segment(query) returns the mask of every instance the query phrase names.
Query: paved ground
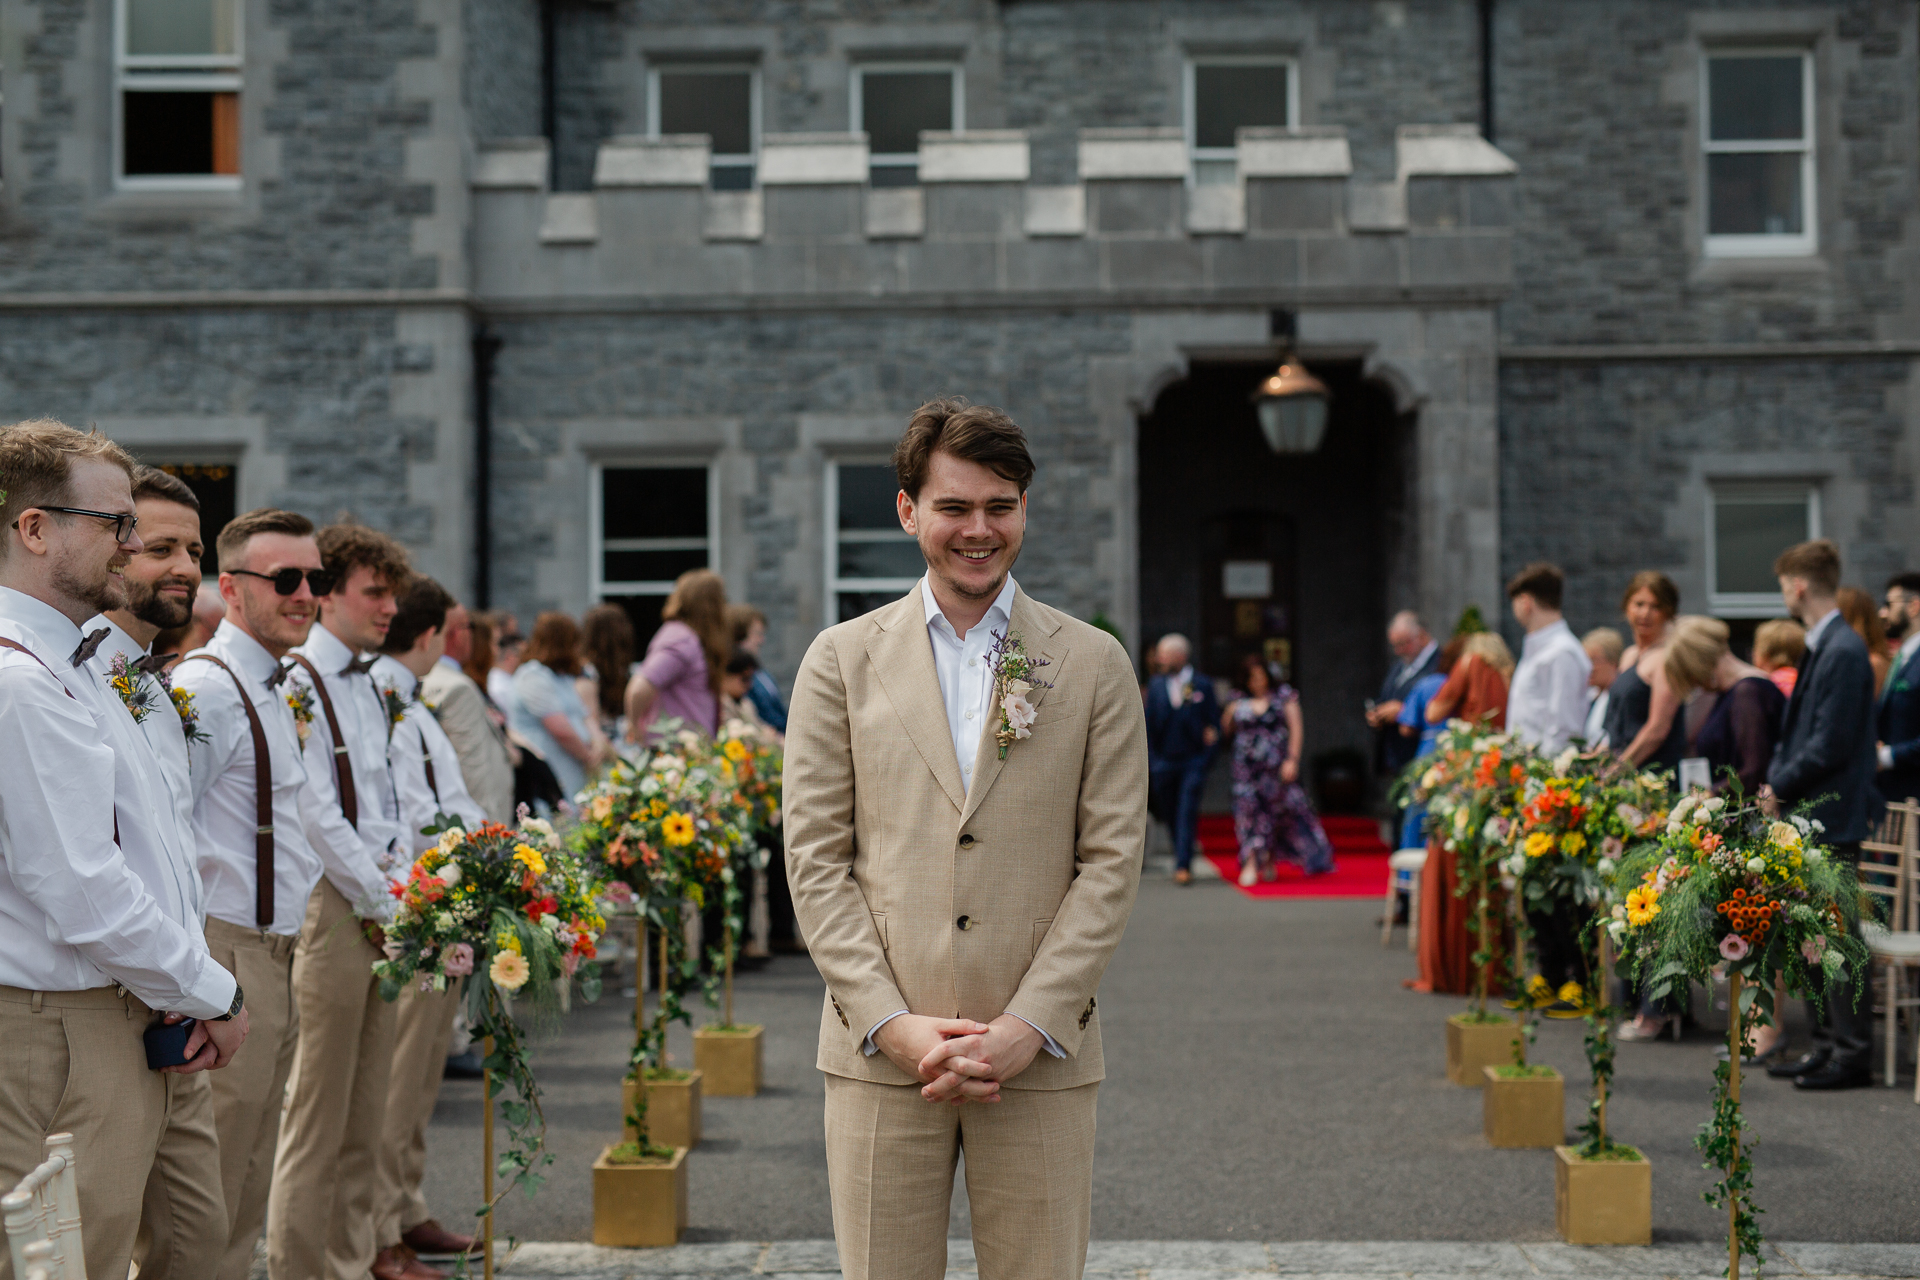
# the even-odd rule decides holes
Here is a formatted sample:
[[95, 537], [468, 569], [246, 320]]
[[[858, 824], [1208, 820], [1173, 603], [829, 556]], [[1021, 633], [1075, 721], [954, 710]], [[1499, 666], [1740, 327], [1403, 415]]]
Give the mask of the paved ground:
[[[1093, 1228], [1095, 1241], [1210, 1241], [1177, 1265], [1196, 1268], [1208, 1249], [1254, 1249], [1233, 1267], [1295, 1271], [1489, 1271], [1507, 1264], [1467, 1265], [1461, 1258], [1504, 1258], [1528, 1275], [1559, 1254], [1534, 1248], [1555, 1240], [1550, 1152], [1491, 1150], [1481, 1136], [1480, 1094], [1444, 1081], [1443, 1020], [1464, 1002], [1407, 993], [1399, 981], [1414, 971], [1401, 934], [1381, 950], [1375, 902], [1246, 899], [1218, 881], [1181, 890], [1156, 877], [1144, 884], [1135, 918], [1100, 994], [1110, 1076], [1102, 1091]], [[740, 1248], [699, 1257], [742, 1259], [764, 1241], [820, 1241], [831, 1237], [821, 1129], [821, 1084], [811, 1065], [822, 984], [804, 956], [740, 979], [739, 1016], [767, 1023], [768, 1090], [756, 1099], [708, 1099], [705, 1142], [691, 1157], [691, 1243], [743, 1242]], [[1816, 1096], [1749, 1074], [1748, 1101], [1763, 1229], [1779, 1239], [1920, 1243], [1920, 1106], [1913, 1105], [1910, 1066], [1905, 1087]], [[618, 1133], [618, 1081], [624, 1068], [631, 1007], [615, 990], [601, 1005], [578, 1010], [539, 1054], [556, 1165], [538, 1199], [510, 1203], [501, 1225], [525, 1241], [586, 1241], [590, 1236], [590, 1159]], [[1660, 1244], [1715, 1240], [1725, 1221], [1698, 1198], [1708, 1180], [1690, 1139], [1708, 1112], [1714, 1038], [1700, 1030], [1681, 1043], [1622, 1045], [1613, 1117], [1618, 1136], [1642, 1146], [1654, 1162], [1654, 1234]], [[429, 1198], [444, 1222], [460, 1222], [478, 1200], [479, 1086], [448, 1081], [430, 1135]], [[1302, 1247], [1233, 1241], [1511, 1242], [1490, 1253], [1424, 1255], [1375, 1244], [1394, 1265], [1295, 1265]], [[1585, 1110], [1579, 1023], [1548, 1023], [1535, 1054], [1569, 1075], [1569, 1127]], [[1685, 1253], [1651, 1255], [1652, 1272], [1718, 1272]], [[1861, 1255], [1819, 1254], [1821, 1268], [1881, 1273]], [[964, 1191], [957, 1191], [953, 1235], [966, 1235]], [[690, 1041], [678, 1034], [675, 1060], [690, 1061]]]

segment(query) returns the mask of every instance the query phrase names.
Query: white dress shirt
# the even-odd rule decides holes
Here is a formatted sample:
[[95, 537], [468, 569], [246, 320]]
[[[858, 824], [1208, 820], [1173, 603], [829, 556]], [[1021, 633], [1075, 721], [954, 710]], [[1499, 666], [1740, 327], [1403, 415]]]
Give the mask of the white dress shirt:
[[1610, 690], [1589, 688], [1589, 699], [1584, 728], [1585, 748], [1590, 751], [1608, 746], [1609, 736], [1605, 728], [1605, 722], [1610, 703]]
[[[1901, 671], [1912, 657], [1916, 650], [1920, 650], [1920, 625], [1914, 625], [1894, 656], [1880, 697], [1884, 699], [1893, 686]], [[1891, 744], [1881, 742], [1876, 745], [1877, 769], [1882, 770], [1891, 769], [1894, 763]]]
[[1806, 629], [1805, 645], [1809, 650], [1816, 649], [1825, 635], [1828, 628], [1841, 617], [1838, 607], [1830, 610]]
[[[323, 625], [314, 625], [305, 644], [292, 651], [308, 659], [322, 675], [351, 765], [357, 805], [357, 824], [348, 824], [340, 807], [331, 734], [326, 723], [326, 705], [313, 690], [315, 719], [303, 750], [309, 783], [302, 795], [307, 838], [322, 862], [325, 876], [361, 917], [382, 924], [391, 918], [398, 905], [389, 888], [404, 879], [411, 865], [411, 843], [401, 825], [397, 794], [388, 762], [389, 730], [384, 700], [368, 673], [347, 674], [347, 667], [359, 657]], [[309, 687], [312, 681], [304, 667], [296, 666], [288, 681]]]
[[1170, 675], [1167, 680], [1166, 689], [1171, 706], [1177, 710], [1185, 704], [1192, 688], [1193, 668], [1190, 662], [1177, 672]]
[[[971, 787], [974, 759], [980, 747], [984, 718], [992, 713], [993, 680], [988, 657], [996, 631], [1003, 636], [1010, 627], [1010, 612], [1018, 586], [1010, 576], [981, 620], [963, 637], [959, 637], [934, 598], [928, 577], [921, 578], [920, 589], [936, 672], [954, 747], [966, 787]], [[909, 1011], [901, 1008], [873, 1025], [864, 1041], [863, 1050], [868, 1057], [878, 1050], [873, 1037], [884, 1024]], [[1051, 1056], [1064, 1058], [1064, 1051], [1044, 1029], [1037, 1027]]]
[[[209, 915], [244, 929], [257, 929], [256, 764], [251, 729], [233, 678], [211, 662], [190, 657], [173, 668], [174, 684], [193, 694], [204, 740], [189, 745], [195, 838]], [[302, 795], [308, 788], [297, 725], [286, 697], [289, 684], [268, 685], [281, 663], [243, 630], [224, 619], [204, 648], [237, 675], [259, 717], [268, 747], [274, 841], [273, 868], [273, 916], [265, 932], [296, 937], [303, 926], [309, 898], [322, 873], [321, 861], [309, 844], [303, 826]]]
[[88, 666], [70, 661], [83, 636], [69, 618], [33, 596], [0, 587], [0, 635], [28, 648], [38, 660], [10, 649], [0, 649], [0, 814], [0, 937], [0, 985], [40, 991], [75, 991], [119, 984], [154, 1009], [204, 1018], [222, 1015], [232, 1004], [236, 981], [207, 951], [190, 895], [166, 846], [163, 830], [170, 804], [129, 712]]
[[1505, 724], [1510, 733], [1549, 756], [1557, 755], [1584, 727], [1588, 708], [1586, 695], [1592, 662], [1563, 618], [1527, 634], [1511, 684]]
[[[408, 702], [404, 718], [393, 729], [388, 753], [405, 830], [411, 834], [410, 854], [415, 856], [436, 844], [439, 837], [420, 834], [441, 812], [459, 817], [470, 831], [484, 823], [487, 816], [466, 790], [457, 752], [429, 709], [418, 699], [418, 678], [394, 657], [382, 656], [371, 670], [377, 685], [393, 687]], [[423, 761], [431, 757], [434, 774], [430, 783]]]

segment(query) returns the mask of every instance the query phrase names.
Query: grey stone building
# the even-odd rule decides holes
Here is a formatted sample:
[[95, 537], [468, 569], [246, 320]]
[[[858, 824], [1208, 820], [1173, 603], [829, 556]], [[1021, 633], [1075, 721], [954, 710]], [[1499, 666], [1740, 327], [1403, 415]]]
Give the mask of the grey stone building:
[[[1911, 3], [1621, 0], [848, 0], [804, 6], [743, 0], [0, 0], [0, 416], [91, 421], [202, 485], [214, 510], [271, 502], [390, 529], [460, 595], [521, 613], [620, 599], [647, 625], [675, 573], [708, 563], [773, 619], [768, 659], [784, 680], [817, 629], [901, 591], [917, 573], [914, 549], [892, 528], [884, 456], [912, 407], [940, 392], [1005, 405], [1030, 432], [1040, 464], [1019, 578], [1034, 594], [1142, 640], [1178, 627], [1220, 672], [1254, 648], [1286, 661], [1303, 689], [1314, 750], [1362, 741], [1358, 705], [1380, 677], [1387, 614], [1411, 605], [1443, 624], [1469, 602], [1498, 613], [1503, 576], [1535, 557], [1567, 566], [1576, 627], [1612, 620], [1625, 576], [1646, 566], [1673, 574], [1689, 611], [1763, 616], [1772, 552], [1816, 530], [1841, 541], [1852, 578], [1874, 588], [1915, 546], [1913, 377], [1920, 357], [1920, 35]], [[1277, 454], [1263, 443], [1248, 395], [1290, 345], [1333, 390], [1326, 440], [1313, 454]]]

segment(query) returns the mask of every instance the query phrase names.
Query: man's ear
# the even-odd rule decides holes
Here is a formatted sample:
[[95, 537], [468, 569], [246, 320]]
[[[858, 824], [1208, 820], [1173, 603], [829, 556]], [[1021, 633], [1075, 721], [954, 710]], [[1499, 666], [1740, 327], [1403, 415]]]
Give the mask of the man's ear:
[[903, 530], [913, 536], [917, 537], [914, 501], [904, 490], [898, 490], [896, 497], [896, 508], [899, 521]]

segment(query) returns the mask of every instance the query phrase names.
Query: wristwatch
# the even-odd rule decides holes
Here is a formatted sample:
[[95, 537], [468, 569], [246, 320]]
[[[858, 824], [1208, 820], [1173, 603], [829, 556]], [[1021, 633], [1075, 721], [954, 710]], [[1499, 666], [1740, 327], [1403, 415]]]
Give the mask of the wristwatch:
[[226, 1013], [210, 1020], [219, 1021], [229, 1021], [239, 1013], [243, 1006], [244, 996], [240, 986], [236, 981], [236, 988], [232, 1003]]

